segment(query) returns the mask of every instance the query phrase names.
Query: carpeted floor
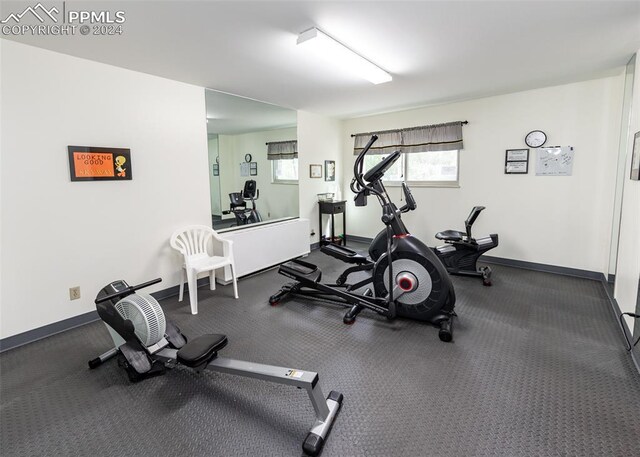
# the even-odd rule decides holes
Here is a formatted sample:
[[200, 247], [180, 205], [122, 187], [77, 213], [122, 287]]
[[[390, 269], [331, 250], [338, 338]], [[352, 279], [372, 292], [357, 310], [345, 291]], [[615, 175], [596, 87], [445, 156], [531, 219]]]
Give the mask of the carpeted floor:
[[[436, 329], [415, 321], [392, 321], [364, 311], [354, 326], [342, 325], [343, 307], [290, 300], [273, 309], [266, 300], [286, 279], [273, 270], [239, 281], [240, 300], [233, 300], [231, 286], [199, 290], [199, 316], [189, 314], [188, 296], [180, 305], [175, 297], [161, 302], [167, 315], [188, 335], [220, 332], [228, 335], [230, 342], [222, 356], [317, 371], [325, 394], [334, 389], [343, 393], [345, 400], [322, 455], [326, 456], [640, 456], [640, 377], [627, 353], [600, 282], [494, 265], [494, 287], [486, 288], [475, 278], [453, 278], [458, 299], [455, 343], [440, 343]], [[315, 417], [305, 392], [281, 385], [208, 372], [199, 375], [185, 368], [175, 368], [166, 375], [131, 385], [114, 360], [90, 372], [86, 362], [109, 348], [112, 342], [102, 322], [97, 322], [0, 354], [0, 455], [9, 456], [300, 456], [301, 444]], [[325, 279], [335, 278], [344, 265], [316, 251], [308, 259], [322, 266]], [[149, 278], [123, 278], [132, 282]]]

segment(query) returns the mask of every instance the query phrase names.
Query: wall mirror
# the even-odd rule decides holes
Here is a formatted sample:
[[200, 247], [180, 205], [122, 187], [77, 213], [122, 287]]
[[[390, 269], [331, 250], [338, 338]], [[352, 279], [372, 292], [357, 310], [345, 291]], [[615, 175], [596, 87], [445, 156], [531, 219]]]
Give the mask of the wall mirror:
[[609, 267], [607, 282], [613, 294], [614, 287], [619, 246], [619, 241], [624, 183], [628, 177], [625, 173], [625, 166], [628, 155], [628, 140], [629, 136], [634, 134], [630, 131], [631, 111], [631, 106], [634, 87], [636, 56], [635, 54], [627, 64], [625, 71], [625, 77], [619, 146], [617, 156], [617, 169], [613, 217], [611, 236]]
[[293, 110], [208, 89], [205, 91], [207, 123], [212, 224], [216, 231], [226, 231], [298, 217], [299, 213], [297, 141], [297, 112]]

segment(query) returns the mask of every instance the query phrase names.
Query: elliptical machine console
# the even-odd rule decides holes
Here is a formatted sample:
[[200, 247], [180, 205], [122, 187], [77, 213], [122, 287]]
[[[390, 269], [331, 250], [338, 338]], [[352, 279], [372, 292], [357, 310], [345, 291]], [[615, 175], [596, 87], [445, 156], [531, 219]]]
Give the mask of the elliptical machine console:
[[[447, 342], [452, 340], [455, 297], [453, 286], [445, 268], [432, 250], [409, 233], [401, 218], [401, 214], [416, 209], [417, 205], [406, 183], [402, 187], [406, 202], [400, 209], [391, 201], [382, 181], [383, 176], [401, 155], [398, 151], [392, 153], [365, 173], [363, 169], [364, 157], [378, 137], [374, 135], [355, 160], [354, 177], [350, 186], [355, 195], [355, 206], [365, 206], [369, 196], [375, 196], [382, 207], [381, 221], [386, 226], [377, 236], [370, 248], [368, 258], [346, 247], [328, 244], [321, 248], [323, 253], [353, 265], [342, 273], [335, 284], [320, 283], [322, 272], [315, 265], [295, 259], [280, 266], [279, 273], [296, 281], [285, 285], [270, 298], [270, 304], [275, 305], [288, 295], [293, 294], [330, 301], [351, 307], [342, 320], [351, 325], [362, 310], [369, 309], [392, 319], [398, 316], [428, 322], [440, 328], [439, 335], [441, 340]], [[365, 278], [354, 283], [348, 282], [350, 276], [357, 272], [366, 272]]]

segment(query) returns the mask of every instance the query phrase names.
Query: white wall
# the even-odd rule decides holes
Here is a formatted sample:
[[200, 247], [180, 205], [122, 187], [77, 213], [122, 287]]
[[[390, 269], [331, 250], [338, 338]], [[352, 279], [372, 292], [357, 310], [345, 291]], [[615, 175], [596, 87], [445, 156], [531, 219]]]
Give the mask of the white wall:
[[[122, 278], [133, 284], [161, 276], [165, 281], [155, 289], [165, 288], [178, 283], [179, 262], [167, 243], [174, 229], [187, 224], [210, 224], [204, 89], [197, 87], [44, 50], [0, 39], [2, 60], [1, 173], [2, 258], [1, 311], [0, 337], [6, 337], [93, 310], [93, 299], [100, 288], [110, 281]], [[105, 146], [131, 148], [133, 180], [125, 182], [70, 182], [67, 145]], [[70, 301], [68, 288], [81, 286], [81, 300]]]
[[[499, 233], [501, 245], [489, 253], [494, 256], [602, 272], [607, 272], [615, 173], [615, 160], [618, 148], [623, 83], [622, 68], [619, 76], [444, 105], [346, 120], [343, 132], [344, 168], [350, 170], [353, 164], [353, 140], [348, 134], [463, 120], [470, 121], [463, 128], [465, 150], [460, 152], [460, 188], [412, 188], [419, 208], [405, 217], [408, 228], [429, 245], [437, 244], [434, 234], [438, 231], [451, 228], [462, 229], [464, 220], [474, 205], [483, 205], [487, 207], [474, 226], [475, 235]], [[535, 177], [535, 152], [530, 152], [529, 175], [504, 175], [505, 149], [525, 148], [524, 135], [534, 129], [541, 129], [549, 135], [547, 145], [572, 145], [576, 150], [572, 177]], [[348, 230], [350, 234], [372, 237], [381, 229], [379, 205], [372, 199], [366, 208], [349, 207]], [[347, 193], [351, 175], [350, 171], [344, 175], [343, 187]], [[400, 194], [400, 188], [394, 188], [391, 193], [396, 200]]]
[[[310, 243], [318, 242], [318, 208], [317, 193], [334, 192], [338, 198], [343, 193], [339, 190], [343, 174], [342, 159], [341, 122], [335, 119], [298, 110], [298, 133], [299, 169], [300, 217], [309, 219], [311, 229], [315, 231], [315, 235], [310, 237]], [[336, 160], [336, 182], [324, 182], [324, 160]], [[310, 178], [309, 169], [309, 164], [323, 164], [323, 178]], [[350, 231], [348, 226], [346, 231]]]
[[[294, 216], [298, 216], [298, 186], [294, 184], [272, 183], [271, 161], [267, 160], [267, 142], [294, 140], [297, 138], [297, 132], [295, 128], [278, 129], [231, 135], [219, 135], [220, 143], [220, 156], [224, 158], [225, 167], [220, 170], [225, 175], [221, 195], [221, 205], [224, 210], [229, 209], [229, 192], [240, 192], [244, 188], [245, 180], [255, 179], [260, 193], [259, 199], [256, 203], [259, 212], [264, 220]], [[240, 165], [247, 153], [252, 154], [252, 161], [257, 162], [258, 176], [240, 176]]]
[[[622, 312], [635, 312], [638, 293], [638, 286], [640, 275], [640, 181], [630, 181], [631, 154], [635, 133], [640, 131], [640, 60], [638, 56], [640, 49], [636, 57], [636, 64], [631, 111], [630, 132], [627, 141], [627, 154], [625, 170], [623, 175], [624, 183], [620, 232], [614, 295]], [[633, 325], [640, 325], [639, 321], [628, 318], [627, 323], [633, 332]]]

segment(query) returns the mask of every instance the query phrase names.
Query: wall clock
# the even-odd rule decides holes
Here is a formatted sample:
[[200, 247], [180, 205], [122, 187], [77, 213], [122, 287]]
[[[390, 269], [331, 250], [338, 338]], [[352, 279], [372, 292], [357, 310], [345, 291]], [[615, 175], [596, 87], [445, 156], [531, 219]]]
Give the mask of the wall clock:
[[537, 148], [543, 146], [547, 140], [547, 135], [543, 131], [539, 130], [534, 130], [530, 132], [525, 136], [525, 141], [526, 145], [532, 148]]

